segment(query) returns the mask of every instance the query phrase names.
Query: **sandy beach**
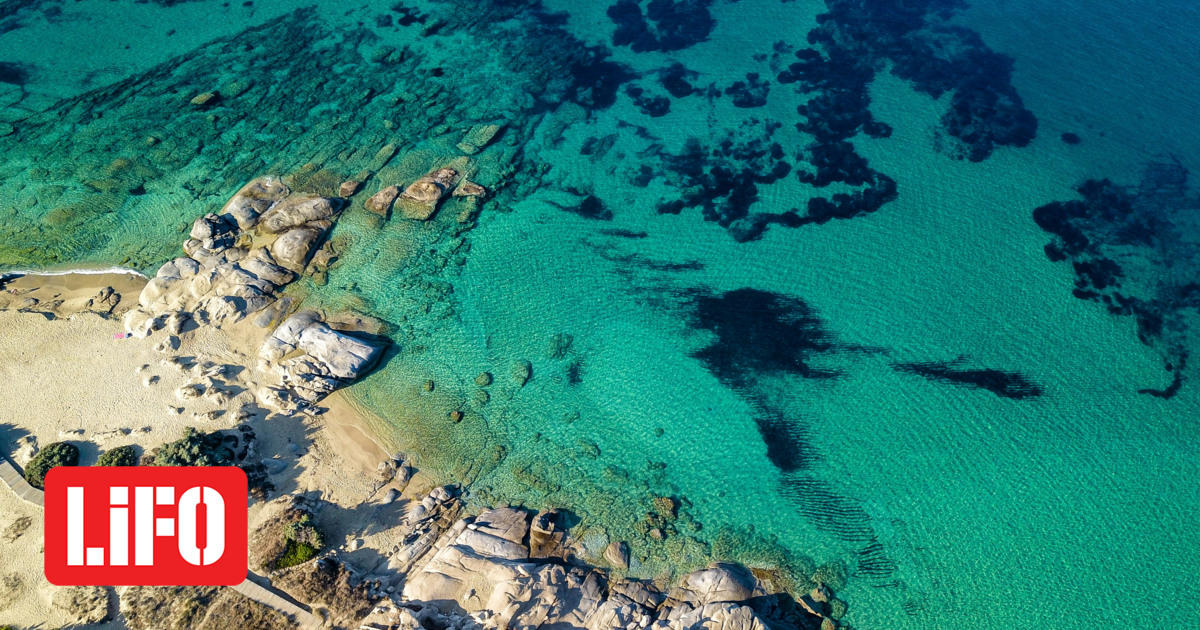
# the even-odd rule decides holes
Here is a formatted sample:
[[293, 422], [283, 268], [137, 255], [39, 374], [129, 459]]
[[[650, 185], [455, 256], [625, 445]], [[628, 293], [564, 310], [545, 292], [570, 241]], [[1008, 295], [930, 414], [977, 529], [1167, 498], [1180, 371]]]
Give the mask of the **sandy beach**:
[[[6, 284], [0, 308], [28, 305], [25, 310], [0, 310], [0, 417], [0, 441], [5, 456], [18, 465], [27, 464], [33, 448], [65, 440], [81, 450], [80, 465], [93, 465], [101, 453], [119, 446], [135, 445], [142, 453], [181, 437], [188, 426], [207, 432], [232, 428], [245, 421], [256, 430], [259, 454], [286, 463], [284, 471], [271, 476], [277, 496], [305, 492], [342, 509], [323, 510], [320, 520], [331, 545], [338, 545], [363, 528], [361, 511], [355, 519], [353, 508], [377, 492], [376, 467], [390, 456], [349, 404], [337, 393], [322, 402], [328, 411], [320, 415], [273, 415], [255, 404], [252, 391], [267, 375], [256, 370], [254, 357], [266, 331], [247, 326], [228, 331], [207, 326], [181, 334], [179, 348], [164, 352], [155, 349], [161, 338], [127, 339], [119, 317], [87, 303], [110, 287], [119, 298], [113, 311], [118, 315], [134, 303], [146, 279], [126, 274], [84, 274], [59, 276], [25, 276]], [[59, 588], [48, 583], [42, 574], [42, 511], [6, 489], [0, 489], [0, 531], [16, 533], [18, 521], [30, 523], [14, 539], [3, 541], [3, 578], [15, 578], [19, 588], [0, 614], [0, 623], [24, 627], [59, 627], [75, 620], [52, 603]], [[219, 365], [222, 389], [233, 395], [226, 400], [199, 398], [184, 401], [177, 394], [179, 388]], [[251, 530], [257, 525], [264, 503], [252, 504]], [[93, 627], [125, 628], [120, 620]]]

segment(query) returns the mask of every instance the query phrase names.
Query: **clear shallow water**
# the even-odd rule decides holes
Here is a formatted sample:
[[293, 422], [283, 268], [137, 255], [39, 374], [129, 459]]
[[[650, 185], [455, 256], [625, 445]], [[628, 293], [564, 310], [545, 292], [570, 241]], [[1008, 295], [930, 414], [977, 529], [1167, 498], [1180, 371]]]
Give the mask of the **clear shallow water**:
[[[1173, 151], [1185, 167], [1198, 163], [1187, 130], [1198, 89], [1186, 71], [1189, 14], [1075, 2], [1048, 8], [1011, 2], [977, 2], [955, 22], [977, 30], [987, 45], [1018, 60], [1012, 82], [1039, 121], [1037, 137], [1027, 147], [999, 147], [981, 163], [952, 159], [942, 118], [951, 96], [934, 99], [884, 71], [869, 84], [870, 114], [893, 128], [890, 138], [853, 137], [855, 151], [897, 183], [898, 197], [871, 214], [791, 229], [775, 224], [747, 243], [694, 208], [660, 215], [659, 202], [678, 198], [681, 177], [662, 156], [682, 153], [690, 136], [713, 148], [732, 130], [736, 144], [762, 138], [767, 120], [783, 123], [773, 136], [789, 160], [812, 138], [795, 130], [796, 107], [808, 98], [775, 78], [795, 57], [776, 40], [801, 49], [823, 2], [714, 3], [708, 40], [664, 53], [613, 45], [608, 3], [548, 3], [546, 9], [570, 13], [560, 27], [583, 45], [602, 45], [629, 70], [605, 107], [603, 80], [581, 90], [553, 67], [578, 58], [534, 45], [539, 22], [526, 10], [494, 25], [450, 23], [442, 33], [423, 38], [385, 6], [318, 11], [295, 24], [322, 23], [311, 44], [271, 45], [297, 28], [240, 35], [233, 46], [207, 47], [192, 65], [166, 61], [207, 41], [275, 20], [289, 7], [260, 4], [175, 49], [148, 45], [210, 4], [68, 6], [101, 22], [126, 9], [150, 13], [158, 34], [128, 37], [141, 54], [111, 59], [116, 78], [166, 65], [183, 83], [155, 96], [168, 71], [112, 94], [90, 93], [87, 116], [129, 144], [100, 145], [83, 127], [11, 117], [20, 145], [4, 159], [0, 209], [9, 208], [3, 265], [133, 264], [148, 269], [178, 251], [179, 225], [220, 202], [256, 173], [301, 171], [311, 189], [368, 167], [381, 144], [400, 146], [372, 182], [410, 180], [453, 150], [465, 127], [502, 116], [509, 127], [475, 163], [479, 182], [502, 190], [469, 231], [455, 221], [461, 207], [445, 207], [431, 224], [383, 223], [354, 205], [334, 231], [342, 260], [324, 283], [296, 287], [317, 303], [365, 310], [390, 322], [400, 352], [380, 371], [353, 388], [354, 396], [423, 467], [472, 484], [476, 501], [567, 507], [581, 517], [589, 542], [609, 537], [634, 541], [635, 574], [650, 577], [716, 556], [802, 571], [834, 559], [850, 565], [848, 623], [861, 628], [1105, 627], [1129, 622], [1116, 597], [1138, 602], [1139, 616], [1173, 629], [1197, 626], [1194, 531], [1200, 499], [1194, 485], [1197, 396], [1186, 367], [1182, 388], [1169, 400], [1136, 392], [1172, 381], [1162, 365], [1193, 345], [1185, 312], [1160, 342], [1140, 343], [1136, 317], [1110, 315], [1101, 303], [1071, 296], [1075, 273], [1042, 251], [1051, 237], [1031, 219], [1034, 207], [1078, 197], [1071, 187], [1092, 176], [1134, 185], [1149, 159]], [[216, 115], [236, 122], [194, 151], [171, 134], [168, 114], [143, 115], [248, 74], [256, 77], [253, 108], [234, 99]], [[48, 50], [14, 45], [40, 28], [85, 37], [80, 21], [36, 17], [0, 37], [4, 58], [31, 64], [26, 91], [70, 99], [92, 85], [68, 81]], [[664, 96], [658, 72], [677, 60], [695, 86], [724, 88], [756, 71], [771, 84], [762, 107], [734, 107], [731, 95], [671, 97], [669, 114], [649, 116], [624, 86]], [[956, 361], [967, 367], [1019, 374], [1042, 395], [1014, 398], [899, 371], [895, 365]], [[784, 212], [822, 193], [791, 175], [759, 186], [752, 212]], [[662, 494], [686, 498], [683, 515], [663, 543], [648, 538], [642, 517]], [[1129, 276], [1150, 280], [1192, 273], [1191, 259], [1177, 257], [1169, 271], [1153, 256], [1120, 258]], [[413, 47], [418, 69], [443, 68], [446, 79], [362, 60], [384, 45]], [[56, 185], [103, 210], [65, 218], [44, 188]], [[162, 144], [181, 143], [183, 151], [145, 157], [155, 171], [137, 174], [140, 139], [164, 130]], [[613, 216], [607, 221], [570, 212], [590, 194]], [[534, 378], [519, 388], [510, 373], [516, 361], [530, 360]], [[496, 375], [484, 404], [473, 381], [484, 369]], [[1098, 56], [1082, 43], [1117, 38], [1123, 45]], [[1198, 240], [1181, 222], [1173, 253]], [[408, 110], [389, 99], [410, 90], [419, 96]], [[355, 103], [353, 94], [368, 88], [390, 96]], [[270, 87], [314, 97], [272, 100]], [[267, 59], [272, 79], [254, 73], [254, 59]], [[449, 6], [410, 4], [430, 16]], [[291, 48], [323, 51], [312, 56], [275, 52]], [[1063, 132], [1079, 133], [1081, 145], [1062, 143]], [[447, 418], [455, 408], [469, 412], [458, 425]], [[392, 27], [373, 26], [382, 13], [393, 15]], [[71, 183], [100, 177], [120, 185]], [[149, 105], [118, 105], [131, 94]], [[654, 176], [638, 186], [643, 164]], [[141, 180], [146, 194], [127, 194]]]

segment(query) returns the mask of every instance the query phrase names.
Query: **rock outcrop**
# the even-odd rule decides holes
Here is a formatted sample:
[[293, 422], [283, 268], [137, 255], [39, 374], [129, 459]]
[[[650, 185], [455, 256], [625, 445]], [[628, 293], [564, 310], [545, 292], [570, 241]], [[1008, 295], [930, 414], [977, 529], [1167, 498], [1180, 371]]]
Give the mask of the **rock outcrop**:
[[[341, 203], [338, 199], [291, 195], [286, 185], [276, 178], [262, 177], [247, 184], [224, 207], [221, 214], [207, 214], [194, 222], [183, 248], [187, 256], [175, 259], [163, 265], [142, 291], [138, 305], [125, 316], [126, 331], [141, 339], [173, 321], [194, 320], [198, 323], [218, 326], [238, 321], [271, 305], [276, 299], [276, 291], [303, 271], [316, 244], [324, 238]], [[258, 231], [257, 245], [251, 246], [250, 230]]]
[[386, 216], [393, 204], [401, 192], [399, 186], [388, 186], [368, 198], [364, 205], [370, 211], [381, 215]]
[[432, 217], [436, 211], [440, 201], [455, 185], [459, 179], [459, 173], [453, 168], [441, 168], [420, 178], [408, 187], [395, 201], [395, 208], [399, 210], [406, 219], [425, 221]]
[[[264, 395], [265, 402], [282, 410], [293, 410], [298, 403], [297, 398], [310, 403], [318, 402], [330, 393], [364, 376], [380, 359], [385, 348], [381, 345], [340, 332], [327, 325], [315, 311], [303, 310], [289, 317], [266, 339], [260, 351], [260, 358], [274, 363], [274, 369], [281, 379], [283, 389], [276, 388], [274, 395]], [[285, 355], [301, 350], [304, 354], [283, 360]]]
[[[600, 570], [534, 558], [531, 549], [538, 531], [551, 531], [549, 512], [541, 514], [531, 523], [527, 512], [511, 508], [491, 509], [446, 527], [447, 507], [457, 500], [440, 487], [409, 515], [418, 517], [416, 523], [436, 520], [442, 525], [404, 536], [412, 543], [396, 548], [387, 570], [408, 574], [397, 607], [376, 609], [388, 621], [376, 627], [411, 628], [434, 626], [481, 630], [525, 628], [608, 630], [720, 630], [815, 629], [835, 622], [799, 609], [784, 611], [775, 598], [748, 569], [737, 565], [717, 563], [687, 576], [666, 595], [647, 582], [620, 580], [612, 581]], [[628, 549], [618, 544], [617, 552], [628, 562]], [[441, 528], [444, 532], [438, 537], [429, 535]]]
[[477, 153], [492, 140], [495, 136], [502, 128], [503, 124], [488, 124], [484, 125], [475, 125], [466, 133], [463, 139], [456, 147], [464, 153], [470, 155]]

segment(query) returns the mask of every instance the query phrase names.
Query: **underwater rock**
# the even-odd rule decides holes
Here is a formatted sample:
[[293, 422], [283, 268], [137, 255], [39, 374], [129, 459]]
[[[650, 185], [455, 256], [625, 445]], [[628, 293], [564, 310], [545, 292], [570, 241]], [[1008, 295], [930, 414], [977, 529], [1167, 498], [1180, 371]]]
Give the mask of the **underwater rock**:
[[623, 569], [628, 568], [630, 555], [628, 546], [625, 542], [613, 541], [606, 548], [604, 552], [605, 559], [616, 568]]
[[1198, 199], [1188, 186], [1189, 170], [1176, 158], [1169, 156], [1148, 162], [1137, 186], [1121, 186], [1107, 179], [1085, 181], [1075, 188], [1081, 198], [1045, 204], [1032, 211], [1035, 223], [1054, 237], [1044, 248], [1050, 261], [1069, 261], [1076, 277], [1071, 291], [1075, 298], [1101, 303], [1110, 314], [1135, 317], [1138, 341], [1158, 348], [1166, 357], [1164, 367], [1172, 379], [1165, 388], [1139, 388], [1139, 393], [1167, 399], [1177, 394], [1184, 381], [1183, 371], [1194, 334], [1191, 321], [1200, 301], [1200, 270], [1193, 261], [1191, 242], [1178, 236], [1189, 232]]
[[489, 124], [487, 125], [476, 125], [471, 128], [457, 146], [463, 153], [470, 155], [476, 154], [491, 141], [496, 134], [504, 127], [500, 124]]
[[480, 387], [486, 387], [490, 385], [493, 381], [493, 377], [491, 373], [486, 371], [480, 373], [474, 380], [475, 384]]
[[973, 389], [984, 389], [1002, 397], [1019, 400], [1041, 396], [1043, 391], [1040, 386], [1018, 373], [995, 369], [976, 369], [964, 367], [965, 359], [960, 359], [953, 361], [942, 361], [894, 364], [893, 368], [900, 372], [921, 376], [932, 381], [949, 384], [963, 386]]
[[401, 192], [399, 186], [393, 185], [382, 189], [367, 200], [364, 205], [368, 210], [375, 213], [386, 217], [394, 202]]
[[733, 103], [736, 108], [753, 108], [765, 106], [769, 92], [769, 82], [761, 79], [759, 73], [747, 73], [745, 81], [737, 81], [724, 90], [724, 94], [733, 96]]
[[698, 91], [687, 79], [699, 77], [697, 72], [689, 70], [682, 64], [677, 61], [667, 68], [659, 73], [659, 82], [673, 98], [682, 98], [690, 95]]
[[456, 170], [449, 168], [442, 168], [422, 177], [408, 187], [395, 201], [395, 208], [399, 209], [403, 216], [408, 219], [421, 221], [428, 220], [436, 211], [438, 203], [454, 184], [459, 174]]
[[342, 183], [339, 187], [339, 196], [343, 198], [348, 198], [356, 194], [361, 187], [362, 183], [358, 181], [349, 180]]
[[569, 333], [554, 333], [548, 343], [546, 354], [547, 358], [552, 359], [564, 359], [572, 346], [575, 338]]
[[190, 99], [189, 103], [193, 106], [199, 108], [203, 108], [216, 103], [220, 96], [217, 92], [204, 92]]
[[464, 179], [463, 179], [455, 190], [453, 191], [452, 196], [458, 197], [463, 196], [481, 196], [485, 194], [486, 190], [484, 187]]
[[613, 46], [630, 46], [632, 52], [671, 51], [684, 49], [706, 40], [716, 24], [709, 11], [712, 0], [652, 0], [648, 3], [644, 15], [640, 4], [643, 0], [621, 0], [607, 9], [607, 15], [617, 26], [612, 38]]
[[662, 117], [670, 112], [670, 99], [662, 96], [650, 97], [645, 96], [645, 91], [643, 88], [631, 85], [626, 88], [626, 94], [632, 98], [635, 106], [644, 114], [652, 118]]
[[511, 374], [513, 378], [517, 383], [519, 387], [523, 387], [528, 382], [532, 375], [532, 364], [527, 360], [518, 360], [513, 365], [511, 369]]

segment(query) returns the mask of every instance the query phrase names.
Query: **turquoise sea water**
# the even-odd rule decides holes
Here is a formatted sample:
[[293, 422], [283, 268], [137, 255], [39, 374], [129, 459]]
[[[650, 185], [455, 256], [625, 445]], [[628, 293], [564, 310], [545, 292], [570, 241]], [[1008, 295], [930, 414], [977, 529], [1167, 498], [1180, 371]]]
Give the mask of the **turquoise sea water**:
[[[1197, 627], [1197, 393], [1187, 355], [1195, 348], [1197, 199], [1160, 182], [1200, 166], [1195, 125], [1197, 9], [1186, 3], [974, 1], [944, 22], [937, 12], [953, 2], [641, 2], [647, 32], [628, 20], [631, 2], [326, 4], [296, 15], [290, 3], [0, 3], [3, 120], [14, 132], [0, 139], [1, 264], [9, 268], [126, 264], [149, 270], [179, 252], [180, 227], [261, 173], [290, 175], [294, 188], [322, 191], [366, 168], [375, 174], [333, 232], [341, 260], [324, 279], [292, 288], [315, 304], [363, 310], [386, 320], [398, 351], [384, 368], [351, 389], [354, 398], [421, 467], [470, 484], [474, 502], [569, 508], [590, 547], [610, 538], [631, 541], [639, 578], [724, 557], [808, 577], [817, 563], [845, 562], [849, 625], [859, 628], [1100, 628], [1139, 622], [1173, 629]], [[808, 200], [885, 184], [802, 182], [795, 171], [815, 171], [812, 145], [824, 130], [798, 130], [798, 106], [834, 92], [868, 98], [870, 116], [892, 133], [848, 133], [853, 152], [895, 183], [896, 197], [854, 217], [819, 221]], [[454, 146], [472, 125], [503, 121], [504, 131], [473, 159], [474, 178], [495, 192], [470, 220], [456, 201], [427, 224], [380, 220], [360, 206], [365, 195], [463, 155]], [[1126, 187], [1147, 239], [1117, 218], [1078, 221], [1091, 249], [1052, 263], [1043, 246], [1070, 241], [1033, 217], [1039, 206], [1078, 199], [1081, 181], [1106, 177]], [[1020, 137], [1004, 116], [1009, 84], [1036, 119], [1035, 138], [995, 142], [977, 162], [966, 158], [982, 136]], [[809, 47], [842, 65], [792, 83], [780, 79]], [[937, 65], [938, 58], [986, 66], [986, 49], [1013, 58], [1015, 71], [974, 74]], [[875, 20], [846, 19], [832, 45], [808, 34], [839, 23], [817, 15], [851, 5]], [[655, 495], [684, 500], [678, 521], [647, 523]], [[900, 54], [863, 23], [937, 45]], [[1086, 274], [1102, 258], [1120, 265], [1119, 288]], [[218, 107], [198, 112], [186, 101], [213, 88], [225, 94]], [[781, 161], [792, 170], [747, 192], [747, 171], [763, 176]], [[961, 103], [974, 124], [955, 132], [945, 116]], [[511, 373], [518, 361], [530, 361], [533, 377], [521, 388]], [[1109, 312], [1117, 294], [1139, 302], [1124, 314]], [[672, 95], [670, 76], [682, 77], [697, 93]], [[857, 111], [843, 99], [826, 123]], [[482, 370], [496, 377], [486, 389], [474, 384]]]

